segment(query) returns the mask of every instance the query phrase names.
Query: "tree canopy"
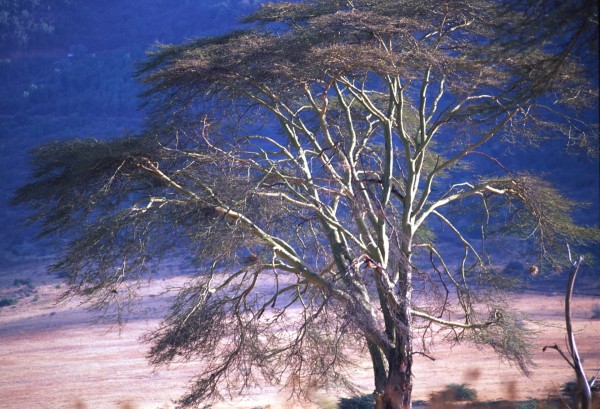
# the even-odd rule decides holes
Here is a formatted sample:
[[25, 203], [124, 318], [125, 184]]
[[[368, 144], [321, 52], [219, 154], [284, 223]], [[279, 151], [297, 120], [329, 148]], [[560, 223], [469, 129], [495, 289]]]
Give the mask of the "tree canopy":
[[597, 87], [590, 75], [580, 44], [597, 24], [597, 5], [580, 2], [588, 17], [570, 19], [562, 37], [530, 29], [537, 2], [390, 0], [311, 0], [266, 4], [245, 19], [248, 29], [156, 49], [140, 66], [138, 76], [147, 89], [143, 96], [149, 114], [145, 131], [105, 141], [86, 139], [44, 145], [35, 150], [33, 180], [18, 191], [15, 202], [31, 205], [44, 234], [59, 235], [69, 240], [53, 269], [67, 273], [69, 288], [65, 296], [82, 296], [101, 311], [116, 305], [117, 318], [138, 299], [136, 286], [157, 272], [164, 255], [191, 261], [196, 271], [179, 293], [161, 327], [147, 336], [152, 364], [198, 359], [204, 368], [179, 404], [186, 408], [244, 392], [256, 384], [277, 384], [299, 397], [328, 384], [352, 386], [347, 370], [353, 363], [353, 351], [367, 350], [373, 365], [376, 408], [409, 408], [411, 399], [413, 355], [430, 356], [430, 340], [436, 335], [455, 342], [469, 341], [490, 347], [526, 373], [531, 363], [527, 330], [502, 293], [512, 279], [500, 274], [494, 252], [534, 244], [542, 269], [554, 264], [565, 242], [578, 243], [598, 239], [598, 230], [575, 225], [570, 216], [572, 204], [538, 174], [511, 172], [494, 152], [504, 145], [535, 146], [560, 137], [594, 152], [597, 146], [596, 127], [587, 118], [597, 103]]

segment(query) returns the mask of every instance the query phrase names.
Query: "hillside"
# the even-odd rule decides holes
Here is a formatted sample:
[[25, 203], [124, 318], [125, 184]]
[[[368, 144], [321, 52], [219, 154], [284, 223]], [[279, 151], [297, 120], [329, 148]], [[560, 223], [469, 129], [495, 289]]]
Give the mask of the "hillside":
[[[110, 138], [138, 130], [143, 121], [144, 112], [139, 109], [140, 86], [133, 78], [136, 63], [144, 58], [144, 53], [161, 43], [180, 43], [190, 38], [222, 33], [239, 26], [236, 18], [258, 6], [260, 0], [182, 1], [175, 7], [167, 0], [94, 1], [78, 3], [64, 0], [55, 2], [22, 2], [31, 8], [31, 21], [45, 22], [53, 28], [48, 31], [32, 31], [26, 44], [19, 44], [7, 37], [0, 44], [0, 83], [4, 92], [0, 102], [0, 153], [6, 162], [0, 169], [0, 224], [14, 227], [0, 231], [0, 265], [18, 264], [21, 259], [52, 254], [57, 243], [34, 241], [35, 228], [22, 227], [19, 223], [25, 216], [24, 209], [11, 207], [8, 203], [14, 190], [26, 181], [30, 171], [28, 164], [30, 150], [42, 143], [58, 139], [91, 137]], [[552, 180], [565, 195], [576, 201], [586, 203], [575, 215], [580, 224], [600, 226], [599, 161], [567, 148], [564, 141], [542, 147], [501, 144], [494, 148], [494, 154], [509, 168], [515, 170], [526, 169], [542, 173]], [[476, 166], [490, 166], [490, 162], [480, 161]]]
[[[136, 63], [144, 58], [144, 53], [161, 43], [179, 43], [191, 38], [222, 33], [236, 27], [238, 17], [256, 7], [259, 0], [181, 1], [176, 8], [167, 0], [131, 1], [109, 1], [72, 2], [68, 1], [42, 2], [36, 8], [33, 1], [20, 3], [24, 10], [12, 10], [19, 17], [27, 7], [35, 14], [22, 24], [29, 24], [33, 21], [44, 21], [53, 26], [52, 32], [31, 31], [26, 45], [18, 45], [11, 36], [0, 36], [0, 86], [2, 93], [0, 100], [0, 153], [5, 161], [0, 170], [0, 224], [15, 227], [0, 231], [0, 265], [13, 264], [25, 257], [38, 257], [52, 251], [51, 242], [34, 242], [35, 229], [23, 227], [20, 222], [25, 215], [23, 209], [12, 208], [8, 203], [14, 190], [24, 183], [30, 172], [28, 164], [30, 150], [42, 143], [58, 139], [91, 137], [102, 138], [119, 136], [125, 132], [135, 132], [141, 125], [144, 115], [139, 109], [139, 85], [133, 78]], [[3, 28], [17, 30], [16, 26]]]

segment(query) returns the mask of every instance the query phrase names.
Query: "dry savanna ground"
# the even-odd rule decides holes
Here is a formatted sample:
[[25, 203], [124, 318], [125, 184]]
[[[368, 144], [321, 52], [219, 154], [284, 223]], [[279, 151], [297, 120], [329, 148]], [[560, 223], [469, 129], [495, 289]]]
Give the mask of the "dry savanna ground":
[[[33, 264], [25, 269], [0, 270], [0, 299], [18, 299], [17, 304], [0, 307], [0, 408], [84, 408], [93, 409], [172, 408], [172, 402], [184, 392], [187, 383], [201, 368], [201, 364], [190, 364], [154, 369], [148, 365], [145, 355], [148, 346], [140, 342], [139, 337], [157, 325], [165, 307], [158, 296], [162, 285], [178, 286], [184, 279], [180, 277], [158, 279], [147, 291], [152, 301], [146, 318], [132, 321], [120, 330], [107, 322], [91, 323], [93, 316], [76, 302], [56, 305], [55, 300], [62, 290], [59, 279], [44, 274], [42, 266]], [[541, 398], [558, 392], [563, 383], [572, 379], [574, 373], [556, 351], [541, 352], [544, 345], [564, 344], [563, 294], [522, 293], [514, 295], [514, 304], [535, 320], [544, 320], [545, 326], [537, 326], [536, 353], [534, 359], [537, 365], [530, 377], [523, 376], [514, 368], [501, 361], [489, 350], [479, 350], [467, 345], [451, 347], [443, 344], [436, 344], [435, 361], [417, 356], [414, 371], [415, 381], [414, 399], [428, 399], [430, 393], [440, 390], [449, 383], [466, 383], [477, 390], [480, 400]], [[600, 368], [600, 320], [591, 318], [592, 312], [600, 303], [600, 297], [576, 296], [574, 300], [574, 317], [578, 346], [589, 376]], [[273, 409], [299, 407], [286, 400], [287, 395], [273, 388], [259, 388], [250, 398], [235, 400], [218, 408], [253, 408], [261, 406]], [[372, 390], [371, 375], [368, 368], [356, 370], [356, 378], [366, 393]], [[314, 402], [304, 407], [315, 407], [337, 401], [334, 393], [315, 393]]]

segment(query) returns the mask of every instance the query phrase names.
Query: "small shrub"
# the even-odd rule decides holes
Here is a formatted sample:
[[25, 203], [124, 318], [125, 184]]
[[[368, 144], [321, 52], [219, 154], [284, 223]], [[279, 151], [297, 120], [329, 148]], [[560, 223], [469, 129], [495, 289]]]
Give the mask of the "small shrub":
[[0, 307], [4, 307], [13, 305], [17, 303], [17, 300], [13, 298], [4, 298], [0, 299]]
[[338, 403], [338, 409], [373, 409], [375, 404], [374, 398], [372, 394], [365, 394], [365, 395], [347, 398], [341, 398]]
[[477, 399], [477, 392], [474, 388], [470, 388], [465, 384], [449, 384], [446, 388], [447, 391], [451, 392], [454, 397], [455, 401], [473, 401]]
[[534, 399], [529, 399], [526, 401], [519, 402], [515, 408], [516, 409], [538, 409], [538, 405], [536, 400]]
[[593, 307], [592, 315], [591, 318], [594, 319], [600, 319], [600, 305], [597, 305]]
[[[571, 381], [564, 384], [563, 385], [561, 389], [561, 395], [570, 399], [573, 400], [575, 399], [577, 385], [576, 381]], [[600, 384], [596, 384], [591, 388], [592, 392], [600, 392]]]
[[26, 286], [31, 289], [35, 288], [31, 281], [32, 280], [28, 278], [26, 279], [16, 279], [13, 281], [13, 285], [16, 286]]
[[435, 403], [451, 402], [458, 401], [473, 401], [477, 399], [477, 393], [475, 389], [469, 387], [465, 384], [448, 384], [444, 390], [431, 394], [431, 401]]

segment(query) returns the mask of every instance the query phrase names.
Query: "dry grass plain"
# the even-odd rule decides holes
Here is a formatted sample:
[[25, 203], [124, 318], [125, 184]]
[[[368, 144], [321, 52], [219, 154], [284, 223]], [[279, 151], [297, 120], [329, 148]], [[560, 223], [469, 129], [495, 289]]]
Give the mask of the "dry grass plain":
[[[57, 306], [54, 301], [61, 290], [59, 280], [43, 273], [43, 267], [35, 264], [15, 272], [11, 270], [0, 271], [0, 298], [21, 296], [17, 304], [0, 308], [0, 409], [35, 408], [122, 409], [173, 408], [172, 402], [184, 392], [187, 383], [200, 368], [199, 364], [186, 364], [152, 370], [145, 358], [147, 346], [138, 340], [144, 333], [157, 325], [164, 306], [157, 297], [147, 318], [129, 322], [121, 331], [108, 322], [91, 324], [93, 316], [75, 301]], [[514, 295], [513, 303], [535, 320], [543, 320], [547, 325], [537, 327], [536, 352], [534, 359], [537, 365], [530, 377], [523, 376], [514, 368], [500, 361], [492, 352], [464, 345], [452, 347], [439, 343], [435, 350], [435, 362], [416, 356], [414, 399], [427, 399], [430, 393], [441, 389], [449, 383], [466, 383], [477, 390], [480, 400], [540, 398], [557, 393], [563, 383], [572, 379], [572, 371], [555, 350], [541, 352], [543, 345], [564, 344], [563, 296], [559, 294], [522, 293]], [[576, 296], [574, 300], [574, 317], [578, 346], [589, 376], [600, 370], [600, 320], [591, 319], [593, 308], [600, 305], [600, 297]], [[299, 407], [287, 401], [286, 396], [275, 389], [260, 388], [249, 399], [232, 401], [217, 408], [251, 408], [261, 406], [273, 409]], [[368, 368], [356, 370], [356, 379], [366, 392], [372, 390], [371, 376]], [[156, 297], [161, 285], [179, 285], [182, 277], [157, 280], [147, 291]], [[16, 277], [29, 277], [32, 285], [28, 294], [23, 294], [24, 288], [13, 285]], [[315, 402], [336, 402], [336, 395], [331, 393], [316, 393]], [[317, 407], [314, 403], [304, 407]]]

